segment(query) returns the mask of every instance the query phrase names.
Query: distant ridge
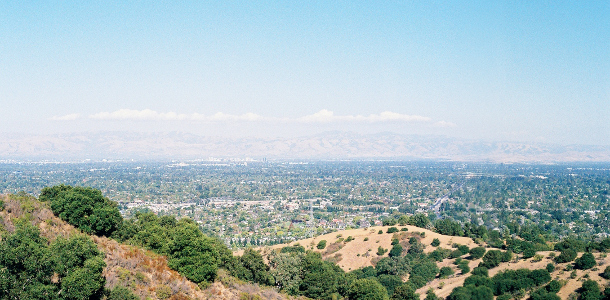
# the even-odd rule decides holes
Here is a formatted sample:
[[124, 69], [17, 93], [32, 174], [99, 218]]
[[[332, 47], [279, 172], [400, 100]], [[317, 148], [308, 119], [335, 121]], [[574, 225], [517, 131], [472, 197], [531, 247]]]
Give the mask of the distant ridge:
[[225, 158], [282, 159], [383, 159], [406, 160], [434, 160], [500, 162], [506, 163], [527, 162], [552, 163], [557, 162], [610, 162], [610, 146], [572, 145], [567, 146], [541, 143], [507, 142], [495, 142], [426, 135], [404, 135], [387, 132], [375, 134], [363, 134], [334, 131], [315, 135], [290, 138], [234, 138], [203, 136], [180, 132], [160, 133], [108, 132], [46, 135], [34, 135], [0, 134], [0, 160], [35, 160], [72, 161], [90, 159], [131, 160], [204, 159], [211, 157]]

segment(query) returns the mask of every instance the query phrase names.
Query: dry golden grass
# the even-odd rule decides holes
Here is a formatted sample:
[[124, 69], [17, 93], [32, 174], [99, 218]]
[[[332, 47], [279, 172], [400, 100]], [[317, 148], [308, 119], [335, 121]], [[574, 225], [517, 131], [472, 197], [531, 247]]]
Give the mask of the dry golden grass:
[[[408, 239], [413, 236], [421, 240], [419, 241], [427, 246], [424, 250], [425, 254], [432, 251], [436, 248], [429, 246], [434, 238], [439, 238], [442, 247], [450, 248], [453, 243], [456, 243], [469, 246], [471, 248], [476, 246], [472, 239], [464, 237], [454, 237], [441, 235], [429, 230], [407, 225], [408, 226], [394, 226], [400, 229], [407, 228], [408, 232], [401, 231], [391, 234], [386, 233], [388, 228], [393, 226], [377, 226], [364, 229], [353, 229], [330, 233], [312, 238], [301, 240], [287, 244], [273, 245], [270, 249], [279, 249], [288, 245], [300, 244], [307, 249], [321, 253], [325, 259], [340, 255], [341, 259], [337, 264], [345, 271], [349, 271], [368, 266], [372, 266], [374, 261], [378, 260], [377, 249], [380, 246], [386, 249], [391, 249], [391, 240], [396, 235], [401, 241], [401, 245], [406, 245]], [[355, 240], [348, 242], [343, 242], [336, 244], [338, 234], [345, 238], [352, 236]], [[326, 249], [319, 250], [316, 246], [320, 240], [328, 241]], [[242, 251], [236, 251], [235, 255], [241, 255]], [[383, 234], [378, 234], [379, 230], [382, 230]], [[424, 238], [419, 234], [423, 232]], [[387, 252], [382, 256], [388, 256]], [[368, 237], [367, 241], [363, 240]]]
[[[426, 246], [423, 252], [428, 253], [437, 248], [429, 246], [434, 238], [438, 238], [441, 243], [439, 246], [450, 250], [453, 243], [465, 245], [471, 248], [479, 246], [471, 238], [446, 236], [424, 229], [412, 226], [394, 226], [400, 229], [406, 227], [409, 231], [391, 234], [385, 233], [390, 226], [378, 226], [365, 229], [354, 229], [335, 232], [316, 237], [293, 242], [289, 244], [274, 245], [263, 249], [263, 253], [267, 253], [272, 249], [278, 249], [290, 245], [299, 244], [310, 250], [320, 252], [325, 259], [332, 261], [337, 254], [341, 258], [337, 263], [343, 270], [348, 271], [372, 265], [381, 258], [376, 253], [379, 246], [387, 249], [391, 249], [391, 239], [396, 236], [400, 239], [402, 246], [411, 236], [420, 237], [419, 233], [425, 232], [425, 236], [419, 240]], [[609, 281], [602, 278], [598, 275], [610, 264], [610, 256], [603, 258], [601, 253], [596, 253], [595, 256], [600, 264], [597, 271], [587, 270], [576, 270], [577, 275], [576, 279], [570, 279], [570, 271], [563, 271], [569, 263], [559, 264], [551, 275], [552, 279], [565, 280], [566, 284], [561, 289], [558, 294], [562, 299], [566, 299], [582, 285], [583, 276], [588, 274], [589, 278], [598, 282], [602, 288], [608, 285]], [[440, 268], [446, 266], [451, 267], [456, 274], [444, 279], [435, 279], [417, 291], [424, 300], [427, 290], [432, 288], [437, 296], [445, 299], [455, 287], [462, 286], [465, 279], [470, 273], [463, 275], [454, 263], [455, 259], [446, 259], [436, 264]], [[503, 270], [524, 268], [529, 269], [538, 269], [545, 268], [548, 263], [554, 263], [549, 255], [552, 251], [540, 252], [544, 257], [540, 262], [534, 262], [530, 259], [508, 262], [490, 270], [488, 275], [492, 276]], [[342, 242], [342, 246], [334, 245], [332, 251], [327, 250], [337, 239], [338, 234], [344, 238], [351, 236], [356, 239], [348, 243]], [[329, 243], [325, 249], [320, 250], [315, 247], [320, 240], [325, 240]], [[480, 263], [481, 259], [469, 261], [469, 266], [472, 270]], [[384, 232], [378, 235], [379, 230]], [[241, 251], [235, 253], [239, 255]], [[367, 241], [363, 240], [368, 237]]]

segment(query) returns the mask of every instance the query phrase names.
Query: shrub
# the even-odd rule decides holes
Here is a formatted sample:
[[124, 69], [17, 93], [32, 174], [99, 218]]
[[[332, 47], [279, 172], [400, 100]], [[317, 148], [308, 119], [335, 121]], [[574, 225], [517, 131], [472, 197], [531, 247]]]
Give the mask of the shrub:
[[383, 230], [379, 230], [378, 233], [379, 234], [383, 234]]
[[509, 251], [502, 252], [501, 258], [501, 262], [509, 262], [513, 257], [513, 252], [511, 250], [507, 250]]
[[370, 238], [366, 237], [365, 236], [364, 241], [368, 241], [369, 239]]
[[399, 240], [396, 238], [392, 238], [391, 243], [391, 245], [394, 245], [399, 244]]
[[436, 261], [440, 262], [444, 260], [443, 259], [447, 258], [449, 254], [449, 250], [441, 248], [438, 248], [428, 254], [428, 257], [435, 260]]
[[439, 299], [431, 288], [426, 292], [426, 296], [425, 300], [437, 300]]
[[405, 228], [401, 228], [400, 232], [401, 231], [405, 232], [408, 231], [408, 228], [404, 227]]
[[157, 298], [163, 300], [163, 299], [167, 299], [172, 296], [172, 291], [170, 287], [166, 285], [161, 285], [156, 288], [156, 294]]
[[376, 280], [383, 286], [384, 286], [387, 291], [388, 294], [393, 294], [396, 287], [397, 287], [403, 284], [402, 278], [400, 276], [394, 275], [382, 274], [378, 276], [377, 276]]
[[418, 300], [420, 299], [420, 295], [416, 293], [414, 288], [411, 284], [407, 283], [408, 284], [403, 284], [397, 287], [394, 292], [391, 299], [394, 300]]
[[461, 256], [462, 254], [462, 252], [461, 251], [456, 249], [457, 250], [454, 250], [450, 253], [449, 258], [457, 258]]
[[536, 255], [536, 251], [534, 250], [535, 249], [529, 248], [523, 251], [523, 257], [524, 259], [528, 259], [534, 257]]
[[40, 201], [50, 201], [50, 207], [54, 214], [58, 216], [63, 220], [87, 233], [102, 236], [110, 236], [119, 226], [123, 221], [116, 203], [103, 196], [100, 190], [86, 187], [73, 187], [61, 184], [57, 186], [43, 188], [39, 197]]
[[447, 278], [449, 276], [454, 274], [454, 271], [449, 267], [442, 267], [440, 270], [439, 274], [439, 278]]
[[351, 237], [353, 236], [348, 236], [345, 241], [346, 243], [354, 240], [356, 238]]
[[556, 280], [551, 280], [547, 285], [545, 288], [548, 292], [552, 293], [556, 293], [560, 290], [562, 286], [561, 282], [560, 282]]
[[587, 280], [585, 281], [584, 281], [580, 289], [580, 299], [586, 300], [590, 300], [596, 299], [594, 300], [602, 299], [602, 294], [599, 287], [598, 283], [592, 280]]
[[589, 269], [595, 266], [596, 264], [595, 257], [590, 252], [586, 252], [580, 257], [575, 261], [575, 268], [584, 270]]
[[564, 263], [572, 261], [576, 258], [577, 254], [574, 250], [570, 249], [565, 249], [561, 251], [560, 255], [555, 258], [555, 261], [558, 263]]
[[461, 271], [461, 274], [468, 274], [466, 273], [470, 272], [470, 268], [468, 264], [466, 263], [464, 264], [459, 264], [458, 267]]
[[387, 233], [392, 234], [390, 233], [395, 233], [399, 231], [398, 228], [394, 227], [391, 227], [387, 229]]
[[383, 256], [388, 250], [383, 248], [384, 247], [379, 246], [377, 251], [377, 255], [379, 256]]
[[463, 254], [461, 255], [469, 253], [469, 249], [470, 250], [468, 246], [464, 245], [458, 245], [458, 250]]
[[387, 300], [388, 298], [386, 289], [377, 281], [372, 279], [368, 279], [357, 279], [353, 281], [349, 288], [347, 292], [349, 299], [358, 300]]
[[118, 285], [113, 289], [111, 290], [108, 296], [107, 300], [139, 300], [140, 298], [135, 295], [134, 295], [132, 291], [122, 286]]
[[501, 251], [497, 250], [490, 250], [483, 256], [483, 260], [480, 265], [481, 266], [485, 267], [488, 269], [493, 268], [498, 266], [502, 260], [503, 255]]
[[390, 251], [389, 254], [390, 257], [397, 257], [401, 256], [403, 251], [403, 247], [399, 244], [394, 244], [394, 245]]
[[382, 225], [385, 226], [393, 226], [397, 224], [399, 222], [395, 219], [390, 217], [386, 218], [385, 217], [382, 221]]
[[318, 248], [316, 249], [324, 249], [326, 246], [327, 242], [326, 240], [322, 240], [320, 241], [319, 241], [316, 247]]
[[438, 247], [440, 244], [440, 240], [438, 238], [434, 238], [431, 244], [431, 246], [436, 247]]
[[549, 263], [546, 265], [546, 269], [549, 273], [554, 271], [555, 269], [555, 265], [551, 263]]
[[476, 267], [471, 271], [472, 275], [475, 275], [488, 277], [488, 269], [486, 267], [478, 266], [480, 267]]
[[604, 271], [601, 275], [601, 277], [605, 278], [606, 279], [610, 279], [610, 266], [607, 266]]
[[474, 259], [478, 259], [484, 256], [486, 252], [486, 249], [483, 247], [476, 247], [471, 249], [470, 248], [469, 254], [470, 252], [470, 256]]

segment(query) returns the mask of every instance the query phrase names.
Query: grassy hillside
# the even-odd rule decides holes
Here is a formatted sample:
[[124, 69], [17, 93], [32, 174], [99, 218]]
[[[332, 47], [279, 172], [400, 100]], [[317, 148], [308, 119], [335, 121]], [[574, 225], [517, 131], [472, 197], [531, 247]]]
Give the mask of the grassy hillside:
[[[408, 226], [393, 226], [401, 230], [407, 230], [394, 233], [386, 233], [391, 226], [380, 226], [363, 229], [352, 229], [335, 232], [316, 237], [260, 249], [265, 254], [284, 247], [299, 244], [307, 249], [321, 253], [324, 259], [336, 262], [341, 268], [347, 272], [368, 266], [372, 266], [383, 257], [387, 257], [388, 253], [377, 255], [378, 246], [390, 250], [392, 238], [398, 238], [402, 246], [413, 236], [426, 246], [423, 253], [429, 253], [438, 248], [452, 249], [453, 244], [465, 245], [471, 248], [478, 246], [471, 238], [442, 235], [429, 230], [407, 225]], [[555, 264], [555, 270], [551, 274], [552, 279], [560, 280], [564, 284], [557, 294], [562, 299], [566, 299], [580, 287], [585, 279], [595, 280], [602, 288], [609, 285], [610, 281], [599, 276], [606, 267], [610, 265], [610, 257], [605, 253], [594, 253], [598, 266], [588, 270], [567, 270], [573, 262], [558, 264], [554, 262], [553, 257], [560, 255], [559, 251], [546, 251], [537, 253], [543, 256], [541, 260], [536, 262], [534, 258], [523, 259], [521, 255], [515, 255], [512, 261], [502, 263], [498, 266], [489, 270], [490, 277], [505, 270], [515, 270], [523, 268], [532, 270], [545, 268], [549, 263]], [[455, 287], [462, 286], [465, 280], [471, 273], [462, 274], [455, 263], [455, 259], [447, 258], [437, 264], [439, 268], [450, 267], [455, 274], [443, 279], [436, 278], [425, 286], [417, 290], [423, 300], [426, 296], [426, 291], [431, 288], [438, 297], [446, 298]], [[472, 259], [468, 264], [471, 270], [483, 260], [479, 259]], [[322, 250], [317, 248], [318, 243], [323, 240], [327, 241], [326, 247]], [[437, 247], [431, 246], [433, 239], [438, 239], [441, 244]], [[402, 281], [407, 281], [408, 277], [404, 277]], [[461, 257], [468, 258], [468, 254]], [[583, 253], [578, 253], [579, 258]]]

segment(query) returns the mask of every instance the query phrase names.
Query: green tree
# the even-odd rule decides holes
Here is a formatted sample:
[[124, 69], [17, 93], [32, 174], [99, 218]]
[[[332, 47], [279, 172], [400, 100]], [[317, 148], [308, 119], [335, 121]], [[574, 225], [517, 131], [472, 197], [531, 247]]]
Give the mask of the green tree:
[[403, 282], [400, 276], [395, 275], [381, 274], [376, 278], [387, 291], [388, 295], [390, 295], [394, 293], [395, 288], [403, 284]]
[[326, 247], [327, 241], [325, 240], [320, 240], [317, 245], [317, 249], [324, 249]]
[[262, 255], [256, 251], [250, 248], [247, 248], [244, 253], [239, 259], [240, 262], [246, 271], [243, 279], [253, 282], [265, 285], [271, 285], [275, 282], [273, 278], [269, 273], [269, 267], [264, 262]]
[[387, 300], [388, 298], [387, 292], [381, 284], [375, 280], [369, 279], [356, 279], [350, 286], [348, 290], [348, 295], [349, 299], [358, 300]]
[[403, 284], [397, 287], [394, 292], [391, 299], [394, 300], [418, 300], [420, 299], [420, 295], [416, 293], [415, 294], [415, 289], [411, 285], [407, 283], [408, 284]]
[[610, 266], [607, 266], [604, 270], [604, 271], [601, 275], [602, 277], [606, 279], [610, 279]]
[[596, 265], [596, 261], [594, 255], [589, 252], [585, 252], [581, 257], [577, 258], [575, 262], [575, 268], [584, 270], [589, 269], [595, 266]]
[[567, 249], [561, 250], [561, 251], [560, 255], [555, 258], [555, 261], [558, 263], [564, 263], [572, 261], [576, 258], [577, 254], [576, 251], [573, 250], [569, 248]]
[[431, 246], [436, 247], [438, 247], [440, 244], [440, 240], [438, 238], [434, 238], [431, 244]]
[[431, 224], [431, 223], [428, 217], [424, 214], [419, 213], [410, 217], [409, 220], [408, 224], [411, 225], [422, 228], [428, 228]]
[[454, 271], [449, 267], [442, 267], [439, 272], [439, 278], [445, 278], [449, 277], [449, 276], [454, 274]]
[[486, 249], [483, 247], [476, 247], [471, 249], [470, 248], [469, 254], [470, 252], [470, 256], [474, 259], [478, 259], [484, 256], [486, 252]]
[[329, 262], [323, 261], [319, 253], [308, 251], [303, 258], [302, 261], [303, 278], [299, 287], [299, 294], [310, 298], [319, 299], [332, 299], [333, 295], [337, 293], [342, 288], [347, 284], [345, 280], [345, 275], [342, 269], [335, 264]]
[[275, 279], [275, 285], [292, 296], [298, 294], [298, 290], [301, 283], [303, 274], [302, 263], [303, 253], [278, 253], [274, 251], [268, 257], [270, 268], [270, 273]]
[[65, 185], [59, 185], [57, 186], [44, 188], [39, 197], [40, 201], [49, 201], [52, 212], [63, 220], [87, 233], [103, 236], [110, 236], [119, 226], [123, 221], [117, 206], [116, 202], [111, 201], [103, 196], [101, 191], [87, 187], [73, 187]]
[[431, 288], [426, 292], [426, 296], [425, 300], [437, 300], [439, 299]]
[[592, 280], [588, 280], [584, 281], [579, 291], [581, 295], [577, 298], [580, 300], [598, 300], [602, 299], [602, 294], [599, 287], [598, 283]]
[[7, 235], [0, 241], [0, 299], [100, 299], [105, 282], [102, 272], [105, 264], [95, 245], [89, 238], [78, 235], [67, 239], [59, 238], [49, 245], [40, 235], [38, 229], [27, 223], [19, 224], [13, 234]]
[[401, 256], [403, 251], [403, 247], [399, 244], [395, 244], [390, 251], [389, 254], [390, 257], [397, 257]]
[[480, 265], [489, 269], [496, 267], [499, 265], [502, 259], [502, 252], [498, 250], [489, 250], [491, 251], [487, 251], [483, 257], [483, 260]]

